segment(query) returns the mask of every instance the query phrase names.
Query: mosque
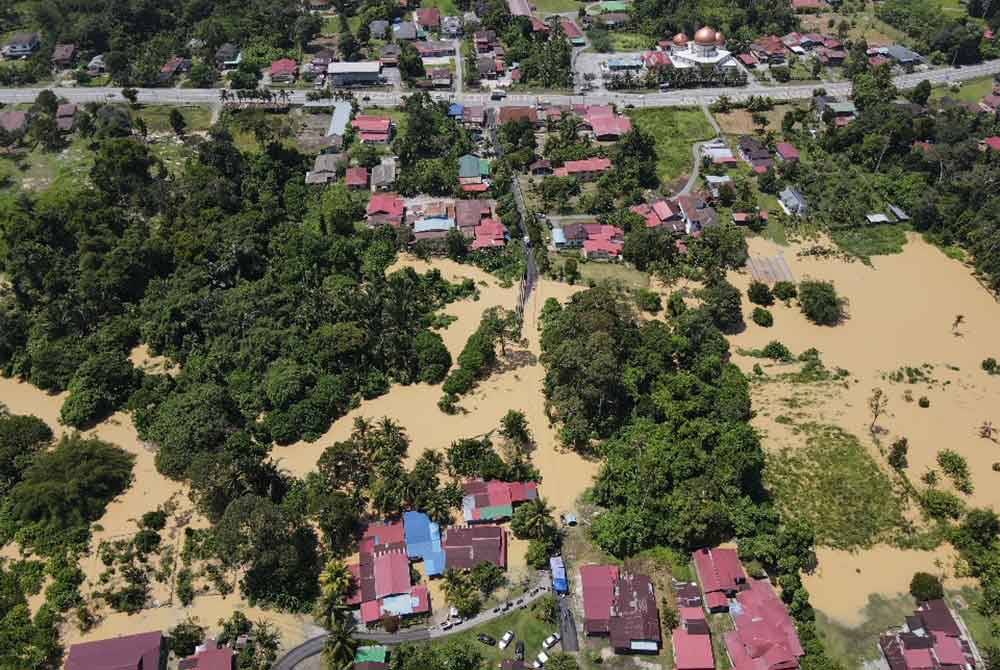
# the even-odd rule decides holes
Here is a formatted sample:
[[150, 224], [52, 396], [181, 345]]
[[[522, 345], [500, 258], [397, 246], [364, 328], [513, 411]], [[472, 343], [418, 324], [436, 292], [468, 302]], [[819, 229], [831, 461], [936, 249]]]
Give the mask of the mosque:
[[675, 68], [706, 68], [710, 67], [720, 69], [738, 67], [730, 52], [723, 48], [725, 44], [725, 35], [706, 26], [699, 29], [691, 41], [684, 32], [679, 33], [673, 37], [670, 43], [670, 58]]

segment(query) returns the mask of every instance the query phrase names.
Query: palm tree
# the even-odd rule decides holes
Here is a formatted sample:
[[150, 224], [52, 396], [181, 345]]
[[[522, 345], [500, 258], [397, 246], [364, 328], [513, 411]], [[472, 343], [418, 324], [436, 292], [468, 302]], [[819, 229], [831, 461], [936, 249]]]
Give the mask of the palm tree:
[[353, 669], [358, 646], [358, 642], [352, 637], [355, 631], [353, 618], [343, 617], [334, 621], [333, 627], [329, 629], [328, 635], [324, 645], [324, 664], [327, 670], [349, 670]]
[[353, 575], [349, 569], [341, 560], [331, 560], [326, 565], [319, 579], [321, 591], [313, 612], [315, 618], [326, 628], [331, 628], [337, 619], [342, 618], [346, 612], [346, 602], [356, 587]]
[[552, 516], [553, 509], [542, 497], [524, 503], [515, 511], [512, 521], [512, 529], [516, 537], [520, 539], [540, 539], [545, 537], [556, 528]]
[[229, 98], [229, 91], [226, 89], [221, 89], [220, 92], [220, 101], [223, 103], [227, 102]]

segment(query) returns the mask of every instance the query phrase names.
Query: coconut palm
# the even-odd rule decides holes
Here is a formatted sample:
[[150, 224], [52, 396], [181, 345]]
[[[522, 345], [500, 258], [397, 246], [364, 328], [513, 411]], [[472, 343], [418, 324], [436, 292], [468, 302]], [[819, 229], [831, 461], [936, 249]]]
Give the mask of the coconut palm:
[[520, 539], [541, 539], [548, 536], [555, 531], [555, 523], [552, 516], [552, 509], [542, 497], [526, 502], [519, 506], [513, 515], [511, 527], [516, 537]]
[[355, 628], [353, 618], [343, 617], [335, 620], [329, 631], [324, 646], [324, 664], [327, 670], [353, 670], [358, 644], [354, 637]]
[[336, 620], [345, 616], [348, 599], [356, 587], [354, 578], [348, 567], [340, 560], [331, 560], [326, 565], [319, 579], [321, 590], [320, 596], [317, 600], [313, 613], [315, 618], [326, 628], [331, 628]]

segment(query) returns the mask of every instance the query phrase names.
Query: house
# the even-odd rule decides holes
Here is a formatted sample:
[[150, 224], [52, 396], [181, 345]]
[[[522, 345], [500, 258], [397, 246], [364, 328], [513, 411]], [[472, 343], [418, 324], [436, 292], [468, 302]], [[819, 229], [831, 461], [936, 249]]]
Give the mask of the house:
[[599, 260], [619, 259], [623, 251], [624, 243], [624, 232], [619, 228], [609, 225], [589, 224], [584, 226], [587, 230], [588, 236], [583, 243], [584, 254], [588, 259]]
[[401, 49], [398, 44], [390, 43], [382, 47], [379, 56], [381, 65], [385, 67], [397, 67], [401, 53]]
[[552, 232], [553, 241], [557, 249], [570, 248], [581, 248], [589, 236], [587, 226], [597, 224], [585, 224], [574, 223], [565, 225], [560, 228], [554, 228]]
[[747, 584], [747, 575], [738, 557], [737, 550], [728, 548], [704, 548], [693, 553], [693, 560], [709, 611], [714, 612], [729, 611], [729, 599]]
[[610, 74], [621, 74], [627, 72], [637, 73], [642, 71], [645, 66], [642, 56], [637, 55], [633, 56], [622, 56], [609, 58], [600, 65], [604, 72]]
[[703, 603], [702, 593], [697, 583], [693, 582], [675, 582], [674, 587], [677, 597], [678, 606], [681, 608], [701, 608]]
[[792, 10], [797, 13], [816, 13], [825, 11], [830, 7], [824, 0], [791, 0]]
[[390, 225], [397, 227], [402, 225], [406, 208], [403, 199], [393, 193], [378, 193], [373, 195], [366, 208], [367, 221], [369, 226]]
[[775, 165], [772, 154], [760, 140], [753, 136], [745, 135], [739, 139], [739, 150], [743, 159], [752, 166], [755, 172], [760, 173], [765, 172]]
[[490, 175], [490, 165], [489, 161], [472, 154], [466, 154], [459, 159], [459, 183], [464, 187], [468, 185], [482, 184]]
[[[495, 521], [511, 517], [517, 504], [538, 498], [538, 487], [536, 482], [519, 482], [485, 481], [469, 481], [463, 485], [464, 495], [462, 502], [463, 515], [467, 524], [488, 521]], [[491, 218], [477, 224], [477, 229], [489, 223], [483, 231], [484, 235], [494, 228]]]
[[481, 129], [485, 124], [486, 116], [484, 107], [477, 105], [465, 105], [463, 109], [463, 114], [462, 118], [464, 127], [472, 129]]
[[334, 103], [331, 119], [326, 135], [329, 139], [332, 145], [339, 149], [343, 144], [344, 136], [346, 135], [352, 111], [352, 107], [350, 102], [341, 100]]
[[530, 22], [533, 33], [537, 34], [544, 35], [550, 32], [550, 29], [548, 25], [538, 17], [532, 15], [530, 18]]
[[369, 33], [371, 38], [378, 39], [384, 39], [385, 36], [391, 24], [386, 20], [378, 19], [370, 22], [369, 25]]
[[727, 175], [718, 176], [710, 175], [705, 176], [706, 183], [712, 196], [717, 199], [722, 195], [722, 189], [728, 185], [731, 189], [733, 186], [733, 181], [731, 177]]
[[814, 101], [817, 111], [822, 118], [826, 118], [828, 113], [830, 118], [839, 128], [848, 124], [857, 116], [857, 110], [853, 102], [845, 102], [837, 100], [828, 96], [817, 96]]
[[196, 648], [195, 653], [179, 661], [178, 670], [236, 670], [236, 651], [226, 646], [220, 646], [215, 639], [208, 639]]
[[685, 227], [679, 206], [675, 201], [660, 199], [650, 204], [645, 203], [633, 206], [629, 209], [645, 219], [647, 228], [655, 228], [664, 226], [673, 232], [684, 233]]
[[455, 526], [448, 529], [445, 533], [442, 545], [446, 558], [447, 569], [471, 569], [481, 563], [490, 563], [506, 569], [507, 561], [507, 541], [506, 532], [502, 527], [494, 525], [479, 525], [475, 526]]
[[616, 115], [593, 118], [590, 122], [595, 138], [600, 141], [615, 141], [632, 130], [632, 121], [626, 116], [621, 116]]
[[865, 216], [866, 223], [873, 225], [890, 223], [891, 221], [887, 215], [883, 213], [870, 213]]
[[298, 65], [297, 61], [287, 58], [283, 58], [273, 62], [269, 69], [271, 83], [293, 83], [297, 77], [298, 71]]
[[882, 48], [879, 50], [881, 54], [889, 58], [901, 66], [905, 67], [918, 65], [924, 62], [923, 57], [919, 54], [904, 46], [897, 44], [893, 44]]
[[388, 650], [385, 646], [377, 645], [363, 646], [358, 647], [356, 652], [353, 666], [354, 670], [387, 670], [388, 654]]
[[76, 104], [68, 103], [57, 106], [56, 118], [57, 128], [62, 132], [68, 132], [72, 131], [75, 121], [75, 117], [78, 109]]
[[733, 668], [738, 670], [753, 668], [764, 670], [796, 670], [799, 666], [799, 660], [804, 654], [794, 623], [786, 607], [767, 579], [750, 580], [748, 588], [738, 593], [731, 614], [735, 630], [726, 633], [724, 638], [725, 646]]
[[788, 50], [782, 40], [775, 35], [770, 35], [759, 38], [749, 45], [750, 51], [759, 62], [770, 64], [780, 64], [785, 62], [787, 56]]
[[9, 133], [15, 134], [22, 133], [27, 129], [28, 121], [28, 116], [26, 112], [22, 111], [6, 111], [0, 113], [0, 128]]
[[546, 159], [540, 159], [529, 165], [529, 173], [533, 176], [547, 176], [553, 174], [553, 169], [550, 161]]
[[903, 210], [897, 206], [889, 203], [888, 207], [890, 211], [891, 211], [897, 222], [904, 222], [910, 220], [910, 216]]
[[90, 642], [74, 644], [70, 648], [65, 664], [65, 670], [165, 670], [169, 650], [161, 632], [155, 631]]
[[659, 617], [652, 581], [644, 575], [622, 572], [617, 566], [605, 565], [587, 565], [580, 568], [584, 608], [584, 632], [589, 636], [608, 636], [616, 652], [636, 652], [657, 653], [660, 645]]
[[392, 122], [390, 118], [365, 115], [358, 115], [351, 123], [352, 127], [359, 133], [360, 139], [363, 143], [376, 144], [385, 144], [391, 139], [392, 131]]
[[469, 199], [467, 200], [456, 200], [455, 205], [455, 216], [458, 227], [467, 238], [474, 238], [476, 228], [486, 221], [492, 219], [494, 215], [495, 201], [483, 199]]
[[738, 164], [738, 160], [726, 142], [721, 139], [716, 139], [709, 142], [702, 144], [701, 152], [703, 157], [709, 158], [714, 165], [720, 165], [724, 167], [730, 167]]
[[803, 194], [793, 187], [790, 186], [783, 189], [779, 195], [779, 201], [783, 208], [789, 215], [804, 216], [808, 213], [808, 204]]
[[[715, 670], [715, 664], [711, 638], [706, 624], [704, 634], [698, 634], [691, 632], [684, 627], [680, 627], [672, 631], [672, 644], [676, 670]], [[700, 612], [700, 608], [694, 608]]]
[[474, 43], [477, 53], [481, 54], [493, 52], [499, 44], [497, 33], [493, 30], [483, 30], [474, 32]]
[[437, 58], [451, 56], [455, 55], [455, 50], [453, 42], [439, 41], [416, 41], [414, 46], [422, 58]]
[[87, 71], [89, 75], [94, 76], [104, 73], [106, 70], [106, 66], [103, 54], [96, 55], [88, 62]]
[[56, 44], [53, 49], [51, 61], [55, 67], [62, 68], [67, 68], [72, 66], [77, 56], [78, 51], [75, 44]]
[[501, 125], [513, 121], [521, 121], [526, 120], [537, 126], [539, 123], [539, 117], [536, 108], [524, 106], [508, 106], [500, 109], [498, 116], [498, 123]]
[[568, 177], [575, 177], [582, 181], [592, 181], [598, 178], [603, 174], [611, 169], [612, 165], [610, 159], [604, 158], [593, 158], [584, 160], [568, 161], [560, 168], [556, 168], [554, 172], [556, 176]]
[[407, 553], [412, 561], [422, 561], [429, 577], [441, 576], [445, 571], [446, 556], [442, 546], [440, 529], [439, 525], [431, 521], [424, 512], [408, 511], [403, 514], [404, 535]]
[[718, 225], [718, 213], [701, 197], [697, 195], [682, 195], [675, 198], [685, 224], [685, 233], [689, 235], [695, 235], [708, 228]]
[[393, 33], [396, 40], [412, 41], [418, 39], [418, 32], [414, 23], [410, 22], [403, 22], [393, 25]]
[[386, 191], [392, 188], [395, 183], [396, 175], [396, 161], [394, 157], [383, 157], [379, 165], [373, 166], [370, 177], [370, 184], [373, 192]]
[[428, 31], [436, 31], [440, 28], [442, 15], [439, 9], [435, 7], [429, 8], [420, 8], [415, 11], [415, 22], [419, 30]]
[[485, 55], [481, 55], [477, 60], [478, 73], [481, 79], [495, 79], [497, 75], [496, 61], [493, 56]]
[[800, 152], [794, 145], [788, 142], [778, 142], [775, 147], [778, 157], [785, 162], [797, 162], [800, 158]]
[[238, 47], [231, 43], [225, 43], [217, 49], [214, 56], [216, 67], [222, 71], [233, 69], [239, 66], [242, 61], [242, 52]]
[[2, 52], [4, 57], [11, 59], [28, 57], [41, 47], [41, 40], [38, 32], [20, 32], [14, 34], [3, 48]]
[[166, 62], [161, 68], [159, 77], [161, 82], [167, 82], [172, 81], [177, 76], [190, 70], [192, 64], [190, 60], [182, 57], [173, 57]]
[[980, 108], [984, 111], [995, 114], [1000, 108], [1000, 96], [996, 95], [986, 95], [980, 102]]
[[461, 17], [455, 16], [444, 16], [441, 20], [441, 31], [446, 35], [454, 38], [462, 36], [463, 26]]
[[581, 29], [572, 19], [562, 18], [560, 22], [567, 39], [574, 46], [586, 46], [586, 41], [584, 35]]
[[343, 87], [359, 85], [364, 86], [376, 85], [380, 83], [381, 63], [377, 61], [359, 61], [357, 62], [340, 62], [330, 63], [327, 67], [328, 80], [336, 87]]
[[[485, 219], [475, 228], [473, 241], [469, 248], [474, 251], [488, 249], [503, 248], [509, 239], [509, 232], [506, 226], [498, 219]], [[520, 502], [520, 500], [514, 500], [515, 496], [512, 492], [512, 503]]]
[[369, 173], [366, 167], [351, 167], [346, 170], [345, 182], [348, 189], [367, 189], [369, 185]]
[[449, 88], [452, 84], [452, 74], [450, 70], [446, 68], [436, 68], [430, 70], [428, 73], [428, 77], [435, 88]]

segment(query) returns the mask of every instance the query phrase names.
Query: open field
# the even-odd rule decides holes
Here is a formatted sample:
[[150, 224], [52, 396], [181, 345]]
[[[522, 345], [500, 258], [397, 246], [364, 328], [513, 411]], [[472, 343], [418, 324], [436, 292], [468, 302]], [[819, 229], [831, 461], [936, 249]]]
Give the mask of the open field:
[[[714, 117], [722, 130], [726, 134], [739, 135], [756, 133], [757, 127], [753, 122], [751, 112], [745, 109], [735, 109], [725, 113], [715, 113]], [[780, 132], [782, 120], [786, 112], [793, 108], [793, 105], [777, 105], [771, 110], [764, 113], [769, 122], [768, 129]]]
[[[851, 40], [865, 39], [870, 45], [896, 42], [907, 43], [908, 39], [904, 33], [875, 17], [873, 9], [869, 8], [863, 13], [848, 15], [833, 13], [810, 14], [800, 15], [803, 30], [836, 34], [837, 29], [843, 20], [847, 19], [849, 26], [847, 38]], [[831, 18], [834, 22], [834, 28], [829, 27]]]
[[[815, 346], [827, 371], [840, 368], [848, 372], [809, 384], [788, 373], [800, 369], [736, 354], [733, 360], [747, 372], [760, 363], [765, 379], [751, 385], [756, 413], [753, 424], [762, 431], [768, 454], [808, 452], [808, 439], [801, 426], [810, 423], [833, 426], [854, 437], [882, 472], [890, 473], [885, 454], [893, 441], [907, 436], [909, 443], [907, 478], [920, 490], [920, 474], [937, 466], [935, 457], [944, 444], [967, 458], [975, 491], [961, 496], [967, 505], [1000, 507], [1000, 475], [991, 468], [1000, 458], [1000, 446], [979, 437], [977, 427], [995, 416], [996, 398], [1000, 396], [1000, 379], [980, 370], [981, 360], [998, 354], [995, 334], [1000, 328], [1000, 306], [976, 281], [968, 267], [909, 232], [900, 253], [871, 256], [869, 265], [851, 259], [797, 255], [802, 245], [781, 246], [759, 237], [749, 239], [751, 255], [784, 255], [797, 281], [807, 277], [833, 281], [839, 294], [850, 301], [847, 320], [834, 328], [809, 324], [795, 303], [770, 306], [776, 324], [770, 329], [751, 324], [730, 339], [735, 348], [758, 349], [777, 339], [797, 354]], [[904, 522], [892, 546], [882, 543], [853, 553], [820, 547], [818, 571], [805, 579], [814, 606], [830, 619], [847, 628], [860, 628], [868, 617], [864, 611], [870, 594], [890, 600], [905, 592], [914, 571], [929, 571], [946, 577], [950, 589], [972, 583], [955, 579], [954, 551], [929, 533], [912, 503], [903, 509]], [[889, 399], [888, 411], [878, 420], [877, 442], [869, 430], [872, 419], [866, 403], [874, 388], [882, 388]], [[746, 273], [732, 273], [729, 279], [743, 291], [750, 281]], [[966, 323], [955, 332], [950, 327], [957, 313], [963, 315]], [[856, 510], [855, 521], [860, 527], [871, 521]], [[908, 367], [925, 371], [915, 375], [895, 374]], [[915, 399], [926, 395], [930, 405], [922, 409]], [[745, 300], [744, 314], [753, 307]], [[916, 548], [936, 546], [928, 552]], [[954, 490], [946, 481], [941, 487]]]
[[436, 7], [441, 11], [442, 15], [461, 15], [461, 12], [454, 0], [424, 0], [420, 4], [420, 6], [425, 8]]
[[992, 77], [984, 77], [966, 81], [959, 88], [957, 92], [948, 87], [943, 87], [935, 88], [932, 92], [931, 99], [937, 99], [948, 97], [965, 102], [978, 103], [983, 97], [992, 93], [994, 81]]
[[132, 115], [143, 119], [146, 124], [149, 133], [173, 132], [170, 122], [170, 114], [173, 109], [178, 109], [182, 114], [187, 124], [186, 131], [201, 131], [206, 130], [210, 127], [212, 113], [210, 108], [205, 106], [192, 106], [144, 105], [133, 111]]
[[576, 12], [582, 3], [577, 0], [533, 0], [531, 3], [540, 14], [555, 13]]
[[714, 130], [700, 109], [680, 108], [644, 109], [629, 110], [628, 114], [637, 126], [654, 137], [658, 156], [658, 172], [663, 182], [668, 182], [690, 173], [692, 161], [692, 143], [709, 139], [715, 135]]
[[620, 52], [631, 52], [649, 49], [654, 45], [655, 40], [647, 35], [640, 33], [624, 31], [609, 31], [608, 35], [611, 41], [613, 51]]

